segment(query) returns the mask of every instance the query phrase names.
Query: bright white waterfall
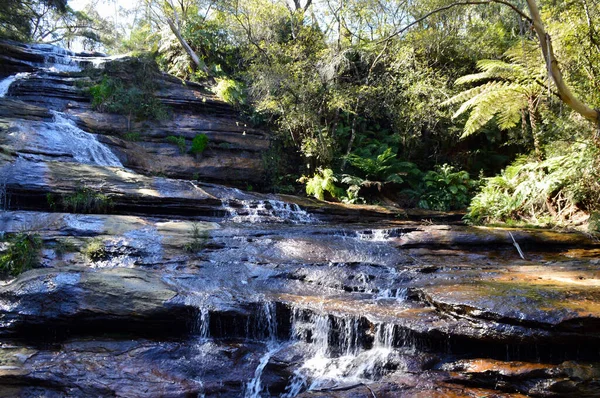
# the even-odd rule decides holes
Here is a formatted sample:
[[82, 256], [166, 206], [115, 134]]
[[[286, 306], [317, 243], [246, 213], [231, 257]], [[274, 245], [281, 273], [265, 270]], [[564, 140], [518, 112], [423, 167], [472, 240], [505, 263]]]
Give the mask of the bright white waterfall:
[[236, 223], [283, 223], [304, 224], [315, 223], [316, 221], [310, 214], [303, 210], [296, 203], [288, 203], [276, 200], [245, 200], [241, 201], [233, 200], [223, 200], [222, 206], [229, 214], [229, 220]]
[[16, 81], [23, 78], [27, 77], [30, 73], [19, 73], [14, 75], [13, 75], [6, 78], [1, 81], [0, 82], [0, 98], [2, 98], [6, 96], [11, 85]]
[[263, 305], [263, 315], [260, 320], [265, 325], [259, 325], [261, 328], [266, 330], [267, 338], [267, 351], [261, 358], [257, 367], [253, 379], [247, 384], [245, 398], [259, 398], [263, 388], [261, 382], [261, 378], [264, 370], [272, 356], [281, 349], [281, 345], [277, 341], [277, 321], [276, 317], [275, 304], [271, 302], [265, 302]]
[[[301, 367], [297, 370], [283, 397], [292, 398], [304, 390], [312, 390], [343, 385], [362, 383], [368, 383], [382, 374], [390, 356], [394, 351], [394, 325], [388, 325], [380, 324], [376, 326], [373, 346], [369, 349], [363, 349], [359, 343], [359, 322], [357, 318], [350, 317], [346, 318], [332, 319], [326, 314], [307, 313], [301, 309], [294, 309], [292, 317], [292, 333], [294, 338], [300, 341], [309, 341], [311, 354]], [[336, 332], [338, 335], [337, 340], [331, 338]], [[334, 340], [336, 345], [331, 345]]]
[[63, 114], [59, 112], [53, 112], [54, 116], [54, 123], [47, 123], [44, 128], [38, 132], [51, 143], [53, 143], [60, 149], [64, 148], [71, 151], [76, 162], [106, 166], [123, 167], [120, 161], [108, 147], [97, 140], [97, 136], [86, 132], [77, 127], [74, 121], [68, 118]]

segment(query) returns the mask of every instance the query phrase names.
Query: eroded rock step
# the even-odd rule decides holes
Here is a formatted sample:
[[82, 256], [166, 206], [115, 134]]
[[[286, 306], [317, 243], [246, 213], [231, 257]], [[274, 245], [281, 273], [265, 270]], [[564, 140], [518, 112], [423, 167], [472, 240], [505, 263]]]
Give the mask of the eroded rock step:
[[[365, 384], [379, 395], [457, 394], [462, 395], [523, 393], [546, 397], [564, 393], [594, 396], [598, 379], [595, 372], [599, 350], [595, 298], [598, 290], [595, 248], [573, 249], [563, 244], [556, 253], [529, 253], [530, 261], [521, 261], [512, 247], [500, 247], [498, 252], [480, 252], [467, 245], [404, 246], [397, 241], [423, 227], [374, 231], [358, 224], [342, 230], [325, 225], [240, 225], [212, 222], [196, 223], [207, 239], [196, 252], [185, 251], [194, 222], [129, 216], [20, 212], [3, 212], [2, 229], [10, 233], [30, 224], [45, 240], [44, 265], [55, 267], [31, 271], [0, 290], [6, 323], [4, 342], [36, 352], [23, 364], [13, 365], [23, 355], [17, 355], [1, 384], [23, 394], [46, 393], [86, 395], [78, 391], [104, 391], [126, 396], [134, 382], [153, 384], [149, 394], [161, 395], [160, 381], [174, 383], [174, 395], [196, 394], [240, 396], [260, 379], [262, 395], [282, 396], [294, 389], [298, 394], [310, 387], [319, 396], [364, 396]], [[79, 252], [91, 240], [100, 238], [105, 244], [106, 258], [90, 261]], [[220, 375], [224, 367], [200, 360], [199, 349], [215, 353], [215, 362], [237, 367], [233, 377]], [[132, 366], [143, 366], [151, 372], [128, 372], [123, 385], [105, 382]], [[60, 257], [56, 251], [58, 241], [70, 239], [78, 249]], [[105, 349], [106, 344], [120, 345], [133, 340], [138, 348], [121, 355], [119, 349]], [[87, 364], [95, 380], [74, 377], [84, 371], [77, 363]], [[326, 369], [344, 369], [344, 376], [335, 380]], [[48, 374], [51, 358], [66, 363]], [[486, 366], [474, 367], [466, 361], [484, 361]], [[311, 369], [313, 363], [326, 364], [326, 368]], [[431, 227], [446, 234], [453, 228]], [[494, 376], [500, 381], [496, 388], [490, 384]], [[128, 291], [138, 291], [128, 301]]]

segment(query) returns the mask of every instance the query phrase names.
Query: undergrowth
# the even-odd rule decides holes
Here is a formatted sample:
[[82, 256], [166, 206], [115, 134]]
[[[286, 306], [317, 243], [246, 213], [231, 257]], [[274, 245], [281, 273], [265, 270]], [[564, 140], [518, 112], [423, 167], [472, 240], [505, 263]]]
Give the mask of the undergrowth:
[[0, 273], [3, 277], [12, 276], [16, 276], [23, 272], [35, 267], [39, 264], [40, 253], [42, 244], [41, 238], [38, 234], [32, 233], [19, 233], [8, 238], [8, 247], [6, 251], [0, 255]]
[[82, 252], [89, 260], [93, 262], [100, 261], [106, 259], [108, 254], [106, 250], [106, 247], [102, 239], [97, 238], [89, 241], [84, 248]]
[[207, 135], [205, 134], [198, 134], [193, 138], [192, 142], [192, 146], [190, 150], [191, 154], [198, 155], [204, 152], [208, 145], [209, 140]]
[[206, 245], [208, 239], [208, 235], [207, 231], [201, 229], [199, 224], [193, 222], [192, 229], [190, 233], [190, 241], [184, 245], [184, 250], [190, 253], [196, 253], [202, 250]]
[[110, 197], [104, 194], [97, 192], [91, 187], [84, 186], [77, 189], [74, 193], [70, 194], [56, 195], [58, 194], [46, 194], [47, 201], [51, 209], [55, 211], [62, 211], [74, 213], [106, 213], [113, 208], [114, 204]]
[[587, 214], [591, 214], [589, 225], [591, 229], [595, 228], [597, 215], [600, 208], [600, 175], [598, 167], [598, 150], [594, 145], [582, 143], [567, 154], [559, 152], [551, 154], [544, 161], [525, 157], [519, 158], [497, 176], [485, 179], [482, 189], [472, 200], [466, 220], [472, 224], [489, 223], [524, 222], [536, 225], [544, 224], [548, 225], [571, 226], [582, 224], [588, 219]]
[[169, 110], [154, 94], [159, 87], [156, 83], [159, 77], [158, 67], [152, 57], [143, 56], [135, 58], [131, 58], [109, 62], [105, 65], [104, 72], [101, 76], [94, 70], [90, 71], [92, 80], [95, 84], [87, 89], [92, 99], [92, 106], [99, 111], [128, 115], [128, 130], [130, 130], [132, 118], [155, 120], [166, 120], [169, 116]]

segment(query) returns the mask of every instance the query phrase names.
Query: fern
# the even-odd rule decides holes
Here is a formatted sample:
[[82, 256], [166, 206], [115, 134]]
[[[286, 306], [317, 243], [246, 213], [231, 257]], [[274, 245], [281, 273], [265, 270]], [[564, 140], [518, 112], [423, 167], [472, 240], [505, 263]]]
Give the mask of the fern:
[[537, 161], [524, 157], [518, 159], [509, 166], [498, 176], [486, 179], [481, 192], [475, 196], [471, 203], [466, 219], [473, 223], [517, 220], [537, 224], [541, 221], [551, 220], [558, 224], [571, 223], [569, 215], [578, 210], [598, 208], [600, 200], [597, 194], [600, 182], [596, 166], [598, 151], [592, 144], [581, 144], [569, 155], [555, 155], [543, 161]]
[[319, 168], [313, 177], [310, 178], [304, 177], [299, 180], [306, 183], [306, 187], [305, 187], [307, 195], [312, 196], [320, 200], [325, 200], [325, 192], [330, 193], [335, 198], [343, 197], [344, 190], [334, 185], [338, 181], [331, 169], [323, 169]]
[[498, 126], [501, 130], [506, 130], [516, 127], [522, 120], [522, 113], [524, 109], [528, 109], [528, 105], [544, 94], [543, 84], [539, 84], [546, 78], [545, 71], [538, 55], [535, 63], [530, 52], [524, 51], [528, 47], [519, 45], [504, 54], [511, 62], [507, 62], [500, 60], [482, 60], [477, 63], [478, 73], [464, 76], [456, 80], [457, 85], [480, 83], [478, 86], [464, 90], [441, 104], [444, 106], [448, 106], [460, 103], [461, 105], [452, 117], [456, 118], [468, 112], [469, 116], [465, 124], [462, 139], [477, 132], [489, 122], [495, 118]]

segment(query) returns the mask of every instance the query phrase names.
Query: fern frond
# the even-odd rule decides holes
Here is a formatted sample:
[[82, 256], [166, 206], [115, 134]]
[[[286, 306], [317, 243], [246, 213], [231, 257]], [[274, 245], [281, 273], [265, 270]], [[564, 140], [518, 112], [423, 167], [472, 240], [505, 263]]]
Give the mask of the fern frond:
[[483, 90], [479, 93], [467, 101], [465, 101], [452, 117], [453, 119], [458, 117], [475, 106], [481, 101], [485, 100], [485, 99], [490, 93], [501, 89], [505, 87], [505, 83], [500, 81], [492, 81], [482, 86], [481, 86]]
[[456, 104], [462, 102], [471, 98], [479, 94], [484, 91], [490, 86], [498, 83], [496, 82], [488, 82], [488, 83], [463, 91], [460, 93], [441, 103], [441, 106], [447, 106]]
[[488, 74], [492, 78], [498, 78], [512, 81], [519, 80], [526, 76], [527, 72], [523, 65], [516, 63], [509, 63], [499, 60], [480, 60], [477, 64], [477, 68]]
[[516, 126], [521, 122], [521, 110], [527, 106], [527, 98], [521, 95], [517, 95], [516, 97], [508, 101], [504, 101], [504, 107], [499, 111], [497, 115], [498, 127], [502, 130], [507, 130]]
[[488, 72], [479, 72], [481, 73], [472, 74], [463, 76], [457, 79], [455, 82], [456, 85], [460, 85], [467, 84], [489, 79], [492, 78]]
[[499, 83], [493, 90], [489, 90], [481, 94], [477, 99], [465, 126], [463, 134], [461, 138], [467, 137], [476, 132], [486, 124], [496, 115], [513, 102], [515, 97], [522, 95], [519, 91], [519, 86], [516, 84], [505, 84]]

